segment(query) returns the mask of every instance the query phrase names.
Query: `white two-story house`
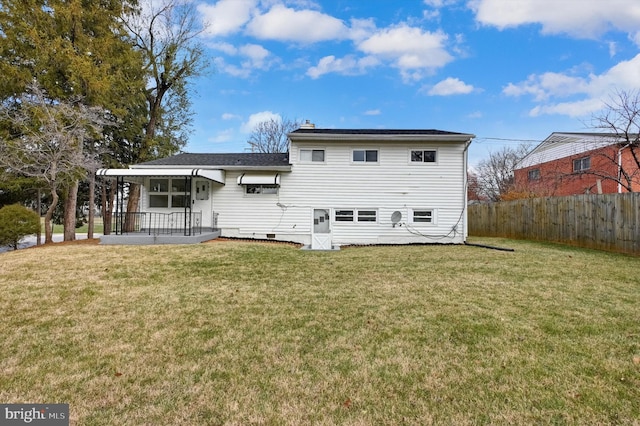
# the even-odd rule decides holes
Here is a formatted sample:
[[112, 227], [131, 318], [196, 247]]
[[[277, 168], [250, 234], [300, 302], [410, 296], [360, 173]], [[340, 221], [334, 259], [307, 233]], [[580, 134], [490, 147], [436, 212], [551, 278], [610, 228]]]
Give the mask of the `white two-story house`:
[[[132, 166], [128, 169], [105, 169], [98, 171], [98, 175], [117, 179], [119, 183], [136, 182], [142, 185], [137, 226], [125, 225], [127, 212], [117, 207], [115, 218], [122, 222], [114, 227], [115, 234], [127, 234], [131, 243], [136, 233], [154, 235], [157, 243], [162, 233], [176, 225], [187, 236], [212, 233], [225, 237], [280, 240], [300, 243], [315, 249], [328, 249], [355, 244], [464, 243], [467, 235], [466, 189], [467, 150], [474, 135], [434, 130], [322, 129], [306, 125], [289, 134], [290, 151], [282, 154], [243, 153], [239, 154], [182, 154]], [[105, 243], [119, 242], [116, 235], [103, 237]]]

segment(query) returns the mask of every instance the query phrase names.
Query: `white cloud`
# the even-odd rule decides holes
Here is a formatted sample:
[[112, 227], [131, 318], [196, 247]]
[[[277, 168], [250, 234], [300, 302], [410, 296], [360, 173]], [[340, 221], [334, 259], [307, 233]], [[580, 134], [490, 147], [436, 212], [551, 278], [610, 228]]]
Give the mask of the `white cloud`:
[[477, 21], [485, 25], [490, 25], [502, 29], [529, 24], [541, 24], [542, 32], [548, 34], [564, 33], [581, 38], [595, 38], [607, 31], [613, 29], [634, 34], [638, 31], [640, 24], [640, 3], [636, 0], [520, 0], [470, 0], [469, 7], [475, 12]]
[[[583, 77], [558, 73], [547, 73], [539, 75], [530, 75], [526, 81], [514, 84], [510, 83], [503, 89], [503, 93], [508, 96], [532, 96], [534, 101], [540, 104], [535, 107], [530, 111], [530, 115], [553, 114], [560, 114], [572, 116], [579, 116], [596, 111], [603, 107], [603, 100], [607, 99], [616, 91], [629, 91], [640, 90], [640, 54], [629, 60], [621, 62], [600, 75], [590, 74]], [[569, 99], [561, 102], [552, 102], [556, 99]]]
[[259, 123], [273, 119], [277, 121], [281, 121], [282, 117], [278, 114], [271, 111], [264, 111], [256, 113], [250, 115], [248, 120], [242, 124], [240, 129], [242, 133], [251, 133]]
[[379, 109], [372, 109], [374, 110], [369, 110], [364, 112], [364, 115], [370, 116], [374, 116], [381, 115], [381, 110]]
[[309, 43], [346, 38], [348, 30], [343, 21], [333, 17], [314, 10], [295, 10], [280, 4], [276, 4], [266, 13], [254, 17], [247, 26], [247, 32], [251, 35], [263, 39]]
[[332, 55], [321, 58], [317, 65], [308, 69], [306, 74], [312, 78], [316, 79], [325, 74], [330, 73], [337, 73], [345, 75], [359, 75], [365, 73], [368, 68], [375, 66], [380, 62], [376, 58], [372, 57], [357, 58], [352, 55], [348, 55], [342, 58], [337, 58]]
[[266, 70], [270, 68], [278, 59], [274, 57], [268, 50], [261, 46], [256, 44], [248, 44], [232, 49], [225, 43], [221, 43], [219, 50], [226, 49], [226, 53], [230, 56], [239, 56], [243, 58], [239, 66], [227, 62], [226, 58], [218, 57], [214, 59], [214, 63], [217, 69], [236, 77], [247, 78], [251, 75], [253, 71], [257, 69]]
[[239, 52], [250, 60], [246, 65], [252, 68], [266, 69], [269, 67], [269, 63], [267, 59], [271, 56], [270, 52], [266, 49], [259, 45], [253, 44], [247, 44], [239, 48]]
[[204, 3], [199, 4], [197, 7], [198, 12], [202, 15], [202, 20], [205, 25], [204, 35], [213, 36], [224, 36], [238, 32], [250, 19], [256, 7], [257, 0], [220, 0], [212, 5]]
[[417, 80], [423, 77], [425, 71], [431, 72], [436, 69], [442, 67], [454, 59], [447, 51], [445, 46], [448, 36], [440, 31], [434, 33], [415, 27], [411, 27], [405, 24], [380, 30], [357, 45], [360, 51], [392, 61], [393, 66], [399, 68], [405, 80]]
[[227, 129], [220, 131], [214, 136], [207, 139], [210, 142], [217, 143], [221, 143], [228, 142], [232, 140], [233, 140], [234, 133], [234, 129], [229, 128], [231, 129]]
[[235, 114], [229, 113], [223, 113], [221, 117], [222, 119], [226, 121], [231, 120], [239, 119], [242, 117], [240, 116]]
[[459, 79], [450, 77], [446, 79], [439, 82], [428, 90], [426, 94], [433, 96], [445, 96], [471, 93], [474, 89], [474, 87], [465, 83]]
[[235, 55], [238, 53], [238, 49], [236, 47], [229, 43], [221, 42], [218, 42], [214, 43], [207, 43], [207, 46], [212, 49], [220, 51], [228, 55]]

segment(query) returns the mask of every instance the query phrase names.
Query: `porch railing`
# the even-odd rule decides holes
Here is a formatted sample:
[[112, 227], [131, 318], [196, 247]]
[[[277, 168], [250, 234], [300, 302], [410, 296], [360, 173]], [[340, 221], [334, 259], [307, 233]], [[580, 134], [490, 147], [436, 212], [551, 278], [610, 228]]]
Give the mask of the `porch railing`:
[[112, 219], [112, 232], [117, 235], [121, 234], [140, 233], [151, 235], [171, 235], [178, 234], [187, 236], [192, 235], [202, 234], [203, 230], [202, 225], [202, 212], [193, 212], [189, 213], [179, 212], [166, 213], [148, 212], [134, 212], [132, 213], [114, 213]]

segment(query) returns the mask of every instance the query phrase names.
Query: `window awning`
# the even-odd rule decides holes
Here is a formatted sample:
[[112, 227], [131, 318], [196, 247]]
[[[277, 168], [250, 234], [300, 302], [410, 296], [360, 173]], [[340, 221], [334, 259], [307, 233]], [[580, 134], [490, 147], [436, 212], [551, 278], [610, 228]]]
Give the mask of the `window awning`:
[[170, 177], [179, 177], [181, 176], [202, 177], [225, 185], [225, 174], [224, 170], [212, 169], [182, 169], [160, 168], [141, 168], [139, 169], [99, 169], [96, 173], [97, 176], [117, 177], [119, 176], [126, 177], [147, 177], [151, 176]]
[[280, 185], [280, 174], [276, 173], [272, 173], [268, 174], [243, 174], [238, 177], [237, 181], [238, 185]]

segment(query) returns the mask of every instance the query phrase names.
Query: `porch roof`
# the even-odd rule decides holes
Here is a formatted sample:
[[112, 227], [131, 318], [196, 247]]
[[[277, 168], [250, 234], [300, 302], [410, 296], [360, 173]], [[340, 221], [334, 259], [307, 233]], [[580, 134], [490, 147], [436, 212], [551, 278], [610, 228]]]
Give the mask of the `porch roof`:
[[181, 176], [202, 177], [225, 185], [225, 171], [217, 169], [185, 168], [146, 168], [134, 169], [130, 168], [128, 169], [100, 169], [96, 172], [96, 176], [116, 177], [120, 176], [125, 177], [143, 177], [154, 176], [179, 177]]

